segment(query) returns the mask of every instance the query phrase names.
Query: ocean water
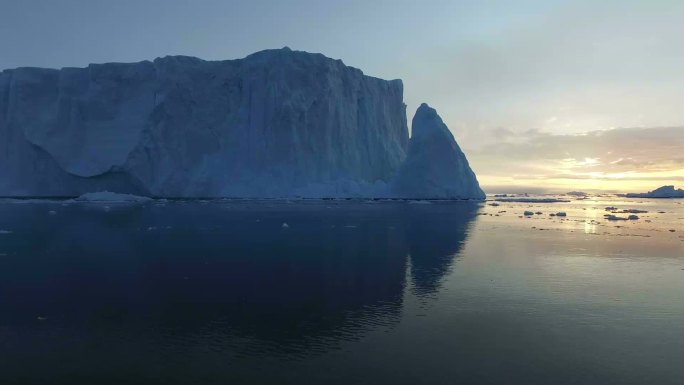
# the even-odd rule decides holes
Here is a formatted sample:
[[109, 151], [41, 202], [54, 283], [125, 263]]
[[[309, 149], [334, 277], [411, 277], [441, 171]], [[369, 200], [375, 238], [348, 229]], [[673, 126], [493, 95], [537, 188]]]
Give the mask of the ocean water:
[[[684, 200], [631, 200], [609, 196], [554, 203], [489, 202], [240, 201], [156, 201], [142, 205], [72, 203], [67, 201], [0, 201], [0, 384], [585, 384], [683, 384], [684, 375]], [[643, 210], [637, 221], [605, 221], [606, 206]], [[524, 217], [525, 210], [542, 213]], [[549, 216], [563, 210], [568, 216]]]

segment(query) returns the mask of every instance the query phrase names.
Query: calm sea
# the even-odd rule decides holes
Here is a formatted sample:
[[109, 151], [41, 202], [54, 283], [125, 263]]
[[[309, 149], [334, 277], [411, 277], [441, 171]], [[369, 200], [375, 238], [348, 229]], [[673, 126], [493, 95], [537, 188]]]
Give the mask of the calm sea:
[[[557, 203], [501, 203], [338, 201], [157, 201], [142, 205], [3, 200], [0, 204], [0, 384], [555, 384], [644, 384], [684, 384], [684, 209], [681, 200], [627, 200], [611, 196]], [[646, 211], [638, 220], [613, 222], [604, 220], [605, 206]], [[541, 214], [523, 216], [528, 209]], [[568, 216], [549, 216], [563, 210]]]

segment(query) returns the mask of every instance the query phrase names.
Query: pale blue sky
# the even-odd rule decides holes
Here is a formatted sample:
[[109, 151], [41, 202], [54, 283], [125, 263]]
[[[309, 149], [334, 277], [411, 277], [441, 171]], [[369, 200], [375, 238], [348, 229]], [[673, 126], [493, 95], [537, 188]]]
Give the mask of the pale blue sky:
[[[421, 101], [436, 107], [465, 149], [479, 150], [500, 140], [502, 130], [513, 133], [536, 132], [552, 135], [565, 135], [624, 127], [684, 126], [684, 1], [590, 1], [532, 0], [504, 1], [416, 1], [394, 0], [312, 1], [124, 0], [111, 1], [89, 0], [0, 0], [0, 69], [22, 66], [61, 67], [113, 61], [131, 62], [173, 54], [191, 55], [206, 59], [237, 59], [260, 49], [284, 47], [322, 53], [356, 67], [373, 76], [403, 79], [410, 116]], [[487, 163], [475, 161], [474, 167], [488, 173]]]

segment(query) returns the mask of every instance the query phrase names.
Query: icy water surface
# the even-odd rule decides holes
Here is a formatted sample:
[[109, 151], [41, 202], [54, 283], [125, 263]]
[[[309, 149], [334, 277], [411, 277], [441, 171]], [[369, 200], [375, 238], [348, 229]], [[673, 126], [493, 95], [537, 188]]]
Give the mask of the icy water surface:
[[[684, 384], [684, 200], [628, 200], [608, 196], [562, 203], [439, 203], [312, 201], [156, 201], [143, 205], [95, 204], [5, 200], [0, 202], [0, 384], [9, 384], [445, 384]], [[632, 221], [606, 221], [606, 206], [647, 211]], [[524, 211], [542, 212], [526, 218]], [[568, 216], [549, 216], [563, 210]]]

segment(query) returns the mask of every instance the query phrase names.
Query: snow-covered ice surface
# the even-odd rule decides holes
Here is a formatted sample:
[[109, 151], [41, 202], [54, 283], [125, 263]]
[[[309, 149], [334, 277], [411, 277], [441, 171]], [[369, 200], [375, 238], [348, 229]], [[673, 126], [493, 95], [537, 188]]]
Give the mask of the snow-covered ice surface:
[[[258, 52], [240, 60], [208, 61], [186, 56], [170, 56], [137, 63], [94, 64], [84, 68], [43, 69], [39, 68], [18, 68], [0, 72], [0, 196], [74, 196], [104, 190], [145, 196], [168, 197], [384, 197], [397, 195], [388, 187], [406, 157], [409, 141], [402, 81], [373, 78], [339, 60], [286, 48]], [[423, 168], [428, 161], [439, 161], [423, 174], [421, 168], [407, 167], [407, 173], [420, 181], [404, 180], [415, 198], [482, 198], [464, 158], [448, 131], [439, 133], [437, 138], [418, 126], [418, 134], [427, 140], [426, 144], [413, 143], [409, 163]], [[420, 151], [440, 148], [434, 157]]]

